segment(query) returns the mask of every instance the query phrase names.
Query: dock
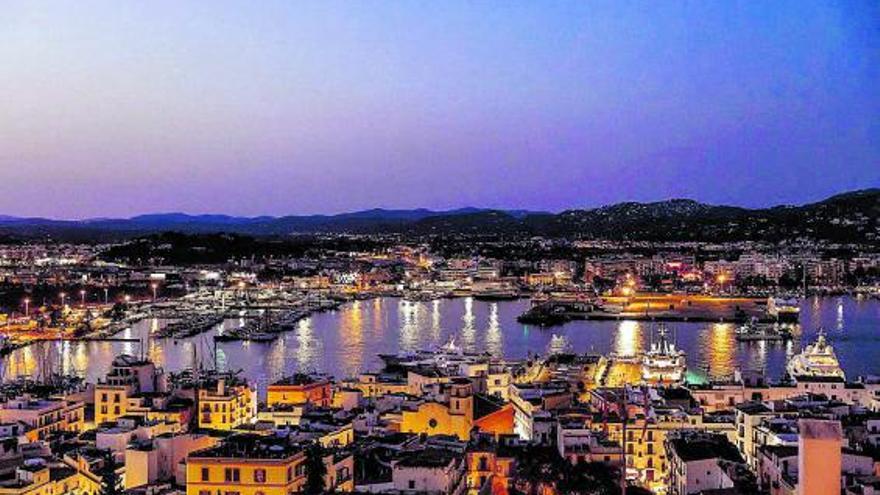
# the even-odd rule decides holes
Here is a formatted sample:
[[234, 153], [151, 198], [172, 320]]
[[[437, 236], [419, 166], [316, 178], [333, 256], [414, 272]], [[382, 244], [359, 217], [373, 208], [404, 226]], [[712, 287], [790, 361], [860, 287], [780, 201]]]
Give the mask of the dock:
[[624, 320], [670, 322], [698, 322], [721, 323], [754, 321], [760, 323], [773, 323], [777, 320], [767, 313], [766, 299], [762, 298], [734, 297], [722, 297], [698, 295], [663, 294], [641, 294], [629, 297], [606, 297], [598, 299], [591, 304], [551, 300], [542, 302], [533, 306], [518, 319], [522, 323], [548, 326], [561, 324], [573, 320], [588, 320], [609, 321]]

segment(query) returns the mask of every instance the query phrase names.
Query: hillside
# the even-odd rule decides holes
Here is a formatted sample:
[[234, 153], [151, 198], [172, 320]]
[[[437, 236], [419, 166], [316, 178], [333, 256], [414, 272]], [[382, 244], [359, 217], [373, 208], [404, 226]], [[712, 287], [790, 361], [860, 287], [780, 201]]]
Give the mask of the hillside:
[[335, 215], [320, 215], [246, 218], [223, 215], [190, 215], [179, 213], [143, 215], [127, 219], [99, 219], [79, 221], [62, 221], [39, 218], [20, 218], [0, 216], [0, 235], [18, 238], [50, 237], [68, 240], [110, 240], [171, 231], [185, 233], [232, 233], [256, 236], [285, 236], [298, 233], [390, 233], [414, 236], [456, 235], [463, 236], [534, 236], [639, 240], [697, 240], [706, 241], [757, 240], [776, 241], [803, 238], [848, 242], [880, 243], [880, 189], [868, 189], [840, 194], [819, 202], [798, 206], [780, 206], [758, 209], [711, 205], [687, 199], [675, 199], [649, 203], [625, 202], [593, 209], [568, 210], [557, 214], [519, 210], [510, 211], [469, 208], [448, 211], [375, 209]]

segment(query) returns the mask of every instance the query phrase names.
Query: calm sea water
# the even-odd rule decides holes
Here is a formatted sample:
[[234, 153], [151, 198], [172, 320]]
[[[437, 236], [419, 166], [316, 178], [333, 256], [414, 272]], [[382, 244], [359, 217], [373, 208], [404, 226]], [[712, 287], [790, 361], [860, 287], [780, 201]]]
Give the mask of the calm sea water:
[[[195, 338], [180, 340], [147, 338], [151, 328], [165, 324], [159, 320], [144, 320], [118, 336], [144, 340], [144, 350], [137, 342], [50, 342], [17, 350], [0, 362], [4, 379], [24, 375], [39, 376], [49, 370], [82, 376], [93, 382], [107, 372], [113, 358], [120, 353], [144, 354], [170, 372], [190, 367], [195, 359], [207, 367], [240, 370], [263, 391], [269, 382], [296, 371], [318, 371], [330, 373], [339, 378], [378, 368], [381, 363], [376, 354], [437, 347], [453, 336], [464, 349], [484, 351], [510, 358], [523, 358], [530, 352], [546, 352], [551, 346], [562, 347], [578, 352], [614, 352], [632, 354], [648, 347], [654, 325], [644, 322], [622, 321], [589, 322], [575, 321], [560, 327], [545, 329], [519, 324], [515, 318], [528, 307], [528, 301], [483, 302], [465, 298], [415, 303], [392, 298], [350, 303], [335, 311], [313, 315], [272, 343], [227, 342], [214, 345], [212, 335], [243, 323], [230, 319], [216, 329]], [[799, 351], [803, 342], [813, 339], [819, 326], [825, 328], [849, 377], [880, 373], [880, 301], [847, 297], [817, 298], [803, 300], [800, 325], [794, 330], [798, 338], [789, 343], [737, 343], [734, 324], [684, 323], [668, 324], [678, 345], [687, 352], [691, 377], [730, 377], [736, 368], [764, 371], [769, 377], [781, 377], [788, 356]]]

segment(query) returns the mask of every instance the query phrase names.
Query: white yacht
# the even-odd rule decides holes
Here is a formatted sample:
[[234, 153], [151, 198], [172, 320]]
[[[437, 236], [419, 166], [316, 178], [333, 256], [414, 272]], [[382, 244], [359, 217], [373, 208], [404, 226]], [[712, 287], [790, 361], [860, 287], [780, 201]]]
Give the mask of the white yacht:
[[826, 341], [824, 332], [820, 330], [816, 342], [808, 345], [804, 348], [802, 352], [792, 357], [789, 361], [787, 367], [787, 371], [790, 377], [796, 380], [800, 377], [837, 378], [845, 381], [845, 375], [839, 364], [837, 357], [832, 346]]
[[767, 313], [779, 322], [793, 323], [798, 321], [800, 309], [799, 302], [796, 298], [789, 298], [791, 299], [769, 297], [767, 303]]
[[670, 342], [667, 337], [668, 332], [665, 327], [660, 327], [657, 332], [659, 338], [651, 343], [650, 349], [642, 356], [642, 379], [649, 384], [663, 384], [678, 383], [684, 381], [686, 370], [686, 352], [676, 349], [675, 344]]

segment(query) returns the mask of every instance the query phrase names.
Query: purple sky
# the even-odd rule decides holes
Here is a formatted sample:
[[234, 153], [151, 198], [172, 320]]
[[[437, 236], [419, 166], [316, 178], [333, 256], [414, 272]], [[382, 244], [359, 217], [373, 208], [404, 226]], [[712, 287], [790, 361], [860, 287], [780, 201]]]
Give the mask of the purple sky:
[[749, 206], [809, 202], [844, 190], [880, 186], [880, 9], [877, 1], [671, 2], [635, 1], [516, 2], [283, 1], [247, 2], [48, 2], [12, 0], [3, 4], [0, 31], [0, 214], [69, 218], [130, 215], [158, 211], [212, 212], [244, 215], [328, 213], [376, 207], [439, 209], [472, 206], [555, 210], [629, 200], [654, 200], [678, 197]]

